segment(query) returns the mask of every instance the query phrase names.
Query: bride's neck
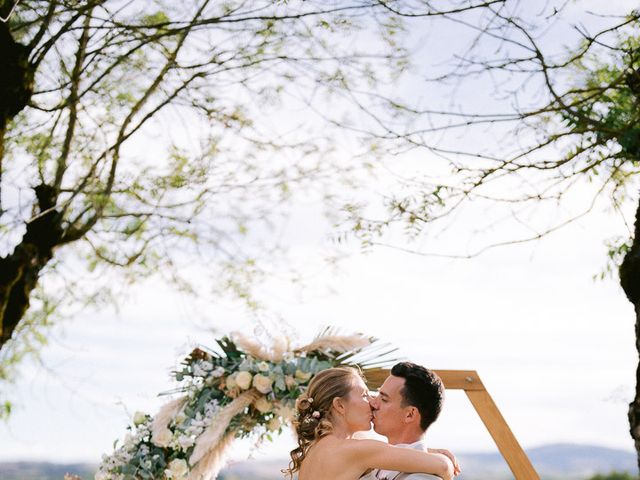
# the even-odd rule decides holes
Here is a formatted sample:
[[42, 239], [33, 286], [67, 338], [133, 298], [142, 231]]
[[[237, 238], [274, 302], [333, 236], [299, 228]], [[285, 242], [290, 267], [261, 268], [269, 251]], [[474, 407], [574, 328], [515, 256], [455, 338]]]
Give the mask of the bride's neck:
[[332, 435], [338, 438], [343, 439], [348, 439], [352, 438], [352, 437], [355, 432], [351, 431], [344, 422], [341, 421], [333, 422]]

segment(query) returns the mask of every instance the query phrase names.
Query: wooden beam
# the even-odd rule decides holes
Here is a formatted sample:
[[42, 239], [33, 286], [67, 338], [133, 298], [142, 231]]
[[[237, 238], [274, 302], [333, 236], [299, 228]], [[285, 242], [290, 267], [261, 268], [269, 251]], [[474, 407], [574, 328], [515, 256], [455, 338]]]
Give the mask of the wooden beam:
[[456, 389], [468, 391], [473, 390], [486, 390], [476, 371], [456, 370], [433, 370], [443, 381], [445, 388], [449, 390]]
[[516, 479], [517, 480], [540, 480], [539, 476], [517, 440], [489, 394], [486, 390], [465, 390], [465, 392], [479, 416], [495, 442], [500, 452], [505, 459]]
[[[445, 389], [451, 390], [455, 389], [470, 390], [486, 390], [480, 379], [476, 371], [468, 370], [432, 370], [442, 379]], [[364, 371], [369, 388], [373, 390], [379, 388], [390, 373], [388, 369], [378, 368]]]

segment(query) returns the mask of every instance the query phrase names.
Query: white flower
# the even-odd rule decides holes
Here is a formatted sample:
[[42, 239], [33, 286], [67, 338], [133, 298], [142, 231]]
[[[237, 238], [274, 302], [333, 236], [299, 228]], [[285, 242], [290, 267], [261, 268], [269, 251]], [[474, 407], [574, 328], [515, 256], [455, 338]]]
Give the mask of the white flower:
[[[264, 397], [260, 397], [254, 404], [255, 408], [261, 413], [265, 413], [271, 410], [272, 406], [271, 402], [270, 402]], [[255, 383], [255, 379], [254, 377], [254, 381]]]
[[297, 369], [295, 373], [295, 378], [300, 381], [303, 382], [307, 381], [311, 378], [312, 374], [311, 372], [303, 372], [302, 370], [298, 369]]
[[215, 368], [210, 374], [211, 377], [218, 378], [224, 375], [225, 371], [225, 370], [223, 367], [219, 366]]
[[152, 436], [152, 441], [156, 446], [161, 447], [168, 447], [172, 439], [172, 434], [170, 430], [165, 428], [165, 429], [158, 431], [160, 432], [155, 432]]
[[207, 372], [212, 370], [213, 369], [213, 365], [211, 362], [207, 361], [203, 361], [200, 363], [200, 367]]
[[189, 469], [187, 463], [184, 459], [174, 459], [169, 463], [168, 467], [164, 472], [167, 477], [168, 478], [176, 480], [184, 479], [188, 473]]
[[178, 413], [175, 418], [175, 423], [178, 424], [182, 424], [188, 418], [186, 414], [182, 411]]
[[264, 361], [263, 361], [258, 364], [258, 370], [262, 372], [266, 372], [269, 371], [270, 367], [268, 363]]
[[212, 366], [209, 362], [204, 362], [198, 361], [192, 365], [192, 372], [194, 376], [200, 377], [204, 377], [207, 375], [207, 371], [204, 367], [205, 363], [207, 363]]
[[266, 394], [272, 391], [272, 386], [273, 380], [270, 378], [261, 374], [256, 374], [253, 378], [253, 385], [260, 393]]
[[195, 439], [189, 436], [185, 435], [181, 435], [178, 439], [178, 443], [182, 449], [182, 450], [186, 451], [187, 449], [195, 444]]
[[109, 475], [108, 473], [101, 470], [99, 470], [95, 475], [94, 480], [109, 480]]
[[252, 374], [246, 371], [242, 371], [237, 373], [235, 380], [235, 382], [237, 386], [244, 390], [246, 390], [250, 388], [252, 380]]
[[146, 422], [146, 415], [144, 412], [136, 411], [133, 417], [133, 422], [135, 426], [138, 426]]
[[200, 435], [204, 430], [203, 426], [196, 425], [192, 425], [186, 429], [186, 434], [196, 436], [196, 437]]
[[282, 424], [279, 418], [278, 417], [274, 417], [269, 421], [267, 425], [267, 429], [270, 431], [275, 431], [279, 429]]
[[218, 410], [218, 405], [219, 407], [217, 400], [213, 400], [205, 405], [205, 415], [208, 419], [212, 417], [216, 414]]

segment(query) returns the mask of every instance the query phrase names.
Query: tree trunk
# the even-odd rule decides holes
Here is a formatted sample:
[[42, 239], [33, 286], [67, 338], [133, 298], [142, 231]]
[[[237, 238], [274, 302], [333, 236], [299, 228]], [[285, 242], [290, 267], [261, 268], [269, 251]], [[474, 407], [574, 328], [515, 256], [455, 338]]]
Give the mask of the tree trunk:
[[14, 41], [7, 24], [0, 21], [0, 70], [2, 74], [0, 78], [0, 126], [3, 130], [9, 121], [25, 108], [32, 96], [34, 85], [34, 68], [29, 62], [29, 48]]
[[5, 133], [9, 122], [21, 111], [26, 107], [33, 93], [34, 83], [34, 67], [29, 61], [29, 49], [25, 46], [18, 43], [13, 39], [7, 23], [0, 21], [0, 73], [0, 120], [0, 217], [4, 211], [2, 207], [2, 181]]
[[[59, 213], [54, 210], [56, 193], [52, 188], [46, 185], [41, 185], [35, 188], [40, 215], [27, 224], [27, 230], [21, 242], [10, 255], [0, 258], [0, 350], [10, 338], [29, 306], [29, 296], [35, 287], [40, 273], [52, 256], [53, 249], [59, 242], [61, 235], [61, 219]], [[1, 195], [3, 177], [4, 135], [11, 120], [27, 106], [33, 93], [34, 83], [34, 67], [29, 61], [29, 48], [15, 41], [10, 31], [8, 22], [0, 22], [0, 99], [0, 216], [3, 212]]]
[[629, 301], [634, 305], [636, 317], [635, 322], [635, 343], [639, 358], [639, 363], [636, 370], [636, 390], [634, 399], [629, 405], [628, 415], [631, 437], [633, 438], [637, 455], [637, 460], [640, 471], [640, 200], [636, 212], [634, 236], [631, 248], [627, 253], [619, 269], [620, 279], [620, 283]]
[[36, 286], [40, 272], [52, 258], [54, 249], [60, 242], [63, 231], [61, 223], [62, 217], [60, 213], [54, 209], [57, 193], [54, 188], [46, 185], [40, 185], [35, 188], [40, 214], [27, 224], [27, 230], [21, 241], [12, 254], [0, 259], [0, 350], [6, 344], [29, 307], [29, 297]]

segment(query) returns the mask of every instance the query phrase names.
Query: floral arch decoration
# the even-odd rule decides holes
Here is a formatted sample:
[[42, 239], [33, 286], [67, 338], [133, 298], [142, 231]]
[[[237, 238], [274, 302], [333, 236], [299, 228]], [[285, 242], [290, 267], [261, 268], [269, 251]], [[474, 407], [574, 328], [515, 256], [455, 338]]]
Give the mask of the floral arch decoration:
[[379, 344], [376, 339], [359, 334], [343, 335], [331, 328], [326, 328], [308, 345], [293, 347], [287, 335], [274, 336], [268, 346], [256, 339], [237, 333], [216, 340], [216, 348], [198, 347], [192, 351], [173, 374], [180, 387], [166, 394], [181, 394], [162, 407], [155, 417], [137, 411], [122, 443], [116, 441], [113, 453], [104, 456], [94, 480], [170, 479], [175, 480], [213, 480], [224, 465], [224, 455], [234, 439], [252, 436], [259, 442], [279, 432], [292, 421], [295, 411], [295, 400], [303, 392], [315, 374], [328, 368], [344, 365], [357, 366], [365, 375], [370, 371], [376, 371], [394, 361], [388, 357], [395, 349]]
[[[104, 456], [94, 480], [132, 480], [136, 479], [173, 480], [213, 480], [223, 467], [225, 453], [235, 439], [252, 436], [259, 442], [279, 432], [292, 421], [295, 411], [295, 400], [303, 392], [315, 374], [328, 368], [344, 365], [359, 367], [371, 388], [377, 388], [389, 373], [387, 367], [396, 360], [389, 357], [396, 349], [378, 343], [376, 339], [359, 334], [343, 335], [327, 327], [308, 345], [293, 348], [287, 335], [274, 336], [269, 346], [239, 333], [216, 340], [217, 348], [198, 347], [192, 351], [173, 374], [180, 386], [169, 394], [182, 394], [163, 406], [155, 417], [139, 412], [135, 414], [128, 433], [120, 446], [116, 441], [114, 452]], [[475, 371], [434, 370], [442, 379], [447, 390], [456, 389], [464, 390], [495, 442], [517, 480], [540, 480], [538, 475]]]

